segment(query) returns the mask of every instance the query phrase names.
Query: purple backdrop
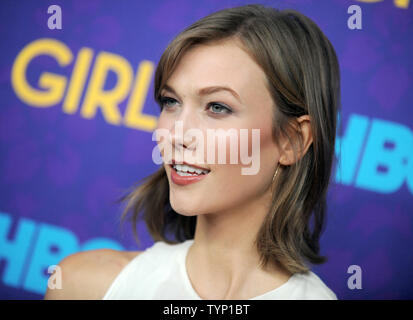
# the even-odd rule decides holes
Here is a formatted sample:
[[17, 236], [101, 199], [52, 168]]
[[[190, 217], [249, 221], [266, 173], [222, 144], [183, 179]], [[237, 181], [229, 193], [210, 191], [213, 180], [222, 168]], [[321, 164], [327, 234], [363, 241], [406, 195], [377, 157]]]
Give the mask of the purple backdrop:
[[[208, 1], [172, 0], [151, 2], [141, 1], [3, 1], [0, 6], [0, 37], [1, 41], [0, 82], [0, 299], [39, 299], [43, 297], [50, 272], [47, 268], [73, 252], [97, 248], [111, 248], [129, 250], [142, 250], [153, 243], [143, 224], [138, 226], [142, 242], [139, 247], [133, 240], [130, 224], [121, 230], [118, 222], [122, 207], [113, 203], [128, 187], [157, 168], [150, 157], [154, 146], [151, 130], [159, 112], [152, 98], [153, 86], [152, 72], [164, 48], [179, 31], [196, 20], [216, 10], [249, 3], [245, 1]], [[328, 263], [312, 268], [337, 295], [339, 299], [413, 299], [413, 211], [413, 166], [412, 99], [413, 43], [411, 35], [413, 30], [412, 4], [407, 0], [386, 0], [376, 3], [339, 0], [258, 1], [277, 8], [293, 8], [309, 16], [319, 25], [333, 44], [338, 54], [342, 75], [342, 131], [338, 134], [337, 155], [341, 158], [329, 193], [328, 224], [321, 243], [322, 253], [329, 257]], [[111, 113], [99, 108], [99, 89], [120, 91]], [[52, 3], [61, 6], [62, 29], [48, 29], [48, 21], [52, 14], [46, 11]], [[350, 29], [347, 23], [351, 15], [348, 11], [350, 5], [360, 5], [363, 29]], [[350, 266], [358, 266], [361, 272], [362, 288], [354, 288], [349, 284], [355, 275]], [[126, 111], [139, 103], [140, 96], [143, 109], [126, 116]], [[137, 83], [148, 90], [139, 91]]]

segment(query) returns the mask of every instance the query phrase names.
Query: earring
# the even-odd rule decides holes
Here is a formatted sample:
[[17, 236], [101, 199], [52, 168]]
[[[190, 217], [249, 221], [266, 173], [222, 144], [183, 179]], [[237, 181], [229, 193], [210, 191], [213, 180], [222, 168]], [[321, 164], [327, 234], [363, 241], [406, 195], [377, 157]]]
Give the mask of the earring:
[[271, 188], [273, 186], [275, 178], [276, 178], [278, 171], [278, 170], [280, 166], [279, 162], [277, 166], [277, 167], [273, 176], [272, 181]]

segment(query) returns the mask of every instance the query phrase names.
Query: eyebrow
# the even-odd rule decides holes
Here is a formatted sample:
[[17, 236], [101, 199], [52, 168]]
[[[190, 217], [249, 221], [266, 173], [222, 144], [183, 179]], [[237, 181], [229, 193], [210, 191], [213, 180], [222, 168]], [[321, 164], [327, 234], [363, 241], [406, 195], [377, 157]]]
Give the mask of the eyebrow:
[[[197, 93], [199, 96], [211, 94], [220, 91], [226, 91], [230, 93], [241, 103], [242, 103], [241, 99], [237, 92], [231, 88], [226, 86], [209, 86], [211, 87], [207, 87], [199, 89]], [[176, 92], [170, 85], [166, 84], [165, 84], [163, 89], [172, 93], [178, 96], [179, 96]]]

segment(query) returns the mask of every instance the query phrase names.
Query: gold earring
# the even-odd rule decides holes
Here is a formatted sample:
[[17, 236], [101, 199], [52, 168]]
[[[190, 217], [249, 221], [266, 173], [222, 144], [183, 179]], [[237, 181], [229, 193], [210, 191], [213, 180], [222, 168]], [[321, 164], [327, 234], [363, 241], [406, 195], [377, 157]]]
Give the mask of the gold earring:
[[273, 176], [272, 181], [272, 186], [277, 175], [279, 167], [280, 167], [280, 164], [278, 163], [277, 167]]

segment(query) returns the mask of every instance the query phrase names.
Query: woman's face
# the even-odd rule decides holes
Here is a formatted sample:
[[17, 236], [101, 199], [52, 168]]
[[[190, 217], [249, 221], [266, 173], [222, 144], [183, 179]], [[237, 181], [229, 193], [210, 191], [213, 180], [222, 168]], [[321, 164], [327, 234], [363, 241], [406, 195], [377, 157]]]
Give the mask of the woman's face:
[[[163, 109], [159, 118], [157, 129], [167, 129], [171, 135], [169, 142], [172, 152], [170, 158], [177, 159], [176, 152], [189, 150], [195, 153], [203, 149], [203, 156], [201, 160], [192, 158], [188, 160], [185, 153], [183, 161], [209, 169], [210, 172], [197, 182], [185, 185], [176, 184], [171, 177], [173, 169], [169, 163], [164, 163], [170, 187], [170, 200], [172, 208], [177, 212], [186, 216], [205, 214], [213, 214], [238, 208], [243, 208], [269, 194], [269, 188], [279, 157], [279, 152], [272, 139], [272, 115], [273, 101], [265, 85], [266, 81], [264, 72], [233, 39], [219, 43], [194, 46], [183, 56], [174, 72], [166, 83], [170, 89], [163, 89], [160, 93], [164, 98]], [[256, 174], [250, 175], [241, 174], [241, 168], [251, 168], [253, 163], [241, 162], [241, 129], [248, 132], [248, 150], [250, 157], [252, 153], [252, 129], [259, 129], [259, 157], [255, 159], [259, 168]], [[208, 164], [208, 154], [211, 150], [211, 144], [208, 145], [207, 129], [214, 130], [223, 129], [226, 134], [219, 134], [219, 131], [209, 131], [225, 138], [224, 143], [219, 145], [219, 139], [215, 138], [215, 160]], [[234, 164], [230, 162], [231, 141], [234, 137], [237, 142], [238, 155]], [[235, 93], [225, 90], [208, 91], [200, 89], [218, 86], [231, 88]], [[184, 135], [190, 129], [196, 129], [201, 135], [196, 139]], [[224, 164], [218, 162], [218, 153], [226, 151], [226, 158]], [[182, 134], [175, 130], [176, 121], [181, 121], [183, 127]], [[161, 151], [165, 161], [166, 155]]]

